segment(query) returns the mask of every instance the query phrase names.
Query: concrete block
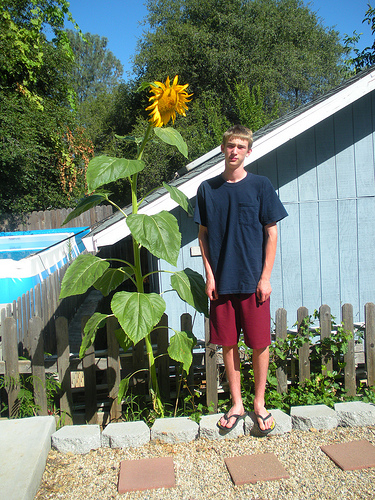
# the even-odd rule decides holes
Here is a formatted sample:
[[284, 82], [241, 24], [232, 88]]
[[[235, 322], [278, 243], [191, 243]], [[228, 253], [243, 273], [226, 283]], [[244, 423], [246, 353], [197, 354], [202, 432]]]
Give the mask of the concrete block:
[[139, 447], [149, 442], [150, 440], [150, 429], [144, 421], [135, 421], [133, 422], [127, 422], [111, 423], [105, 427], [102, 433], [102, 446], [105, 447], [118, 448]]
[[360, 426], [375, 425], [375, 405], [370, 403], [366, 403], [359, 401], [353, 401], [355, 402], [337, 403], [333, 406], [338, 416], [339, 426], [346, 427], [353, 427]]
[[338, 425], [338, 420], [337, 413], [332, 409], [325, 405], [320, 405], [298, 406], [292, 407], [290, 413], [292, 420], [293, 429], [307, 431], [313, 428], [319, 430], [327, 430], [336, 428]]
[[[267, 436], [280, 435], [292, 431], [292, 422], [291, 417], [282, 411], [278, 409], [272, 409], [268, 411], [272, 414], [275, 421], [276, 425], [274, 429]], [[256, 417], [254, 412], [249, 412], [248, 416], [245, 420], [245, 435], [250, 435], [256, 437], [265, 437], [259, 430]]]
[[218, 428], [217, 423], [220, 419], [223, 413], [218, 414], [213, 414], [202, 416], [200, 421], [199, 428], [199, 438], [205, 438], [211, 440], [234, 439], [244, 435], [244, 419], [239, 420], [237, 426], [232, 430], [228, 432], [223, 431]]
[[91, 450], [101, 448], [101, 439], [100, 426], [96, 424], [92, 425], [84, 425], [64, 426], [52, 435], [52, 446], [62, 453], [72, 452], [71, 453], [83, 454], [87, 453]]
[[166, 443], [185, 442], [189, 442], [197, 439], [199, 432], [199, 425], [188, 417], [177, 417], [173, 418], [166, 418], [156, 419], [151, 429], [151, 440], [159, 440]]
[[49, 451], [51, 447], [51, 435], [57, 430], [54, 416], [37, 416], [20, 419], [1, 420], [0, 425], [0, 500], [33, 500], [39, 488], [41, 479], [44, 471]]

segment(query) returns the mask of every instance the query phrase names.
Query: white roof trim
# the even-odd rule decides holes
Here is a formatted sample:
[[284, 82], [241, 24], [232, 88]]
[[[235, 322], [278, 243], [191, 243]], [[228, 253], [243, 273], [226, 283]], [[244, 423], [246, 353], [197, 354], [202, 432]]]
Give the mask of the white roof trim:
[[[246, 166], [307, 130], [375, 89], [375, 70], [364, 77], [327, 98], [255, 141], [252, 153], [245, 162]], [[130, 231], [124, 218], [92, 236], [88, 235], [82, 239], [88, 251], [97, 251], [99, 247], [111, 245], [129, 235]], [[179, 188], [188, 198], [194, 197], [201, 182], [222, 172], [224, 168], [223, 160], [183, 183]], [[153, 215], [163, 210], [170, 211], [178, 205], [170, 197], [168, 192], [140, 209], [138, 213]], [[220, 146], [188, 165], [186, 169], [190, 170], [215, 155], [220, 151]]]

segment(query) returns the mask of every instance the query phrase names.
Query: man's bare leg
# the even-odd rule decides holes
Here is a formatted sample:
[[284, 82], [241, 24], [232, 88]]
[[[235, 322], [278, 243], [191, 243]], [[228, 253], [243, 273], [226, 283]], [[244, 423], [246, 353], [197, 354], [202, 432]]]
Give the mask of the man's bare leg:
[[[269, 347], [262, 349], [253, 349], [253, 361], [254, 377], [255, 389], [254, 412], [258, 415], [265, 417], [269, 414], [265, 407], [265, 392], [269, 362]], [[263, 423], [262, 419], [258, 418], [260, 429], [265, 430], [270, 428], [273, 422], [273, 418], [269, 418]]]
[[227, 412], [228, 420], [223, 417], [220, 420], [220, 424], [228, 429], [232, 427], [235, 422], [235, 419], [229, 419], [230, 416], [235, 414], [240, 415], [244, 414], [244, 409], [241, 394], [240, 358], [237, 344], [232, 346], [223, 346], [223, 358], [233, 404], [231, 409]]

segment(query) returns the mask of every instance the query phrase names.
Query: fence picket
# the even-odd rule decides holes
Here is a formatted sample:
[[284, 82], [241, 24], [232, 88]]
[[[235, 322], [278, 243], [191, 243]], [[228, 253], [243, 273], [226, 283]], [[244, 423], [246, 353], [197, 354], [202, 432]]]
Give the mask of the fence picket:
[[57, 317], [55, 326], [57, 349], [57, 364], [59, 380], [61, 386], [60, 409], [63, 419], [65, 425], [70, 425], [74, 422], [72, 418], [73, 414], [71, 382], [71, 375], [69, 355], [69, 343], [68, 320], [64, 317]]
[[110, 420], [115, 421], [119, 420], [121, 416], [121, 405], [118, 403], [117, 398], [121, 379], [119, 350], [119, 346], [115, 334], [115, 330], [119, 327], [117, 319], [114, 316], [107, 319], [106, 327], [107, 331], [108, 359], [107, 362], [107, 380], [109, 393], [110, 409]]
[[157, 354], [156, 365], [158, 372], [158, 380], [160, 392], [162, 396], [166, 401], [170, 401], [170, 378], [169, 374], [170, 360], [167, 350], [169, 344], [168, 333], [168, 316], [164, 313], [158, 325], [157, 334]]
[[30, 343], [30, 349], [32, 360], [32, 364], [31, 362], [32, 369], [34, 392], [34, 399], [35, 403], [39, 408], [36, 414], [43, 416], [48, 415], [47, 408], [46, 383], [44, 359], [44, 345], [42, 331], [42, 320], [38, 317], [32, 317], [28, 322], [28, 328]]
[[[275, 319], [276, 323], [276, 340], [285, 340], [287, 336], [287, 313], [285, 309], [281, 308], [276, 311]], [[278, 383], [277, 391], [280, 393], [287, 393], [287, 359], [284, 360], [280, 361], [280, 364], [276, 370], [276, 375]]]
[[218, 403], [218, 399], [217, 382], [218, 372], [216, 354], [216, 345], [210, 343], [209, 324], [209, 319], [205, 318], [204, 322], [205, 326], [205, 353], [206, 375], [206, 403], [207, 405], [213, 413], [217, 413]]
[[[192, 332], [192, 318], [190, 314], [188, 313], [183, 313], [180, 318], [181, 330], [187, 332]], [[193, 362], [190, 367], [189, 372], [187, 375], [187, 382], [188, 386], [191, 391], [194, 389], [194, 369]]]
[[[305, 381], [310, 379], [310, 371], [309, 350], [310, 346], [308, 341], [299, 349], [299, 381], [303, 386]], [[308, 309], [305, 307], [300, 307], [297, 312], [297, 318], [299, 335], [301, 332], [301, 326], [303, 321], [308, 315]]]
[[18, 415], [17, 402], [17, 398], [20, 387], [19, 382], [19, 369], [18, 358], [17, 339], [16, 322], [14, 318], [10, 317], [4, 319], [3, 338], [2, 336], [3, 346], [3, 353], [5, 364], [5, 379], [8, 396], [9, 417], [14, 417]]
[[347, 392], [348, 396], [354, 397], [356, 393], [356, 383], [355, 360], [355, 352], [353, 318], [353, 306], [350, 304], [344, 304], [342, 307], [342, 325], [345, 330], [351, 332], [352, 336], [348, 342], [348, 350], [344, 357], [345, 366], [344, 371], [344, 385]]
[[[95, 350], [92, 344], [86, 351], [83, 361], [84, 380], [85, 388], [85, 393], [84, 397], [85, 401], [85, 418], [87, 423], [92, 424], [97, 424], [97, 402], [96, 379]], [[88, 316], [83, 316], [81, 325], [82, 337], [84, 336], [84, 327], [89, 318]]]
[[375, 305], [372, 303], [366, 303], [365, 306], [365, 355], [367, 371], [367, 380], [369, 386], [375, 386]]
[[[324, 338], [330, 338], [331, 334], [331, 310], [329, 306], [324, 304], [320, 307], [319, 311], [320, 331], [321, 338], [323, 343]], [[327, 356], [323, 355], [322, 358], [322, 371], [323, 375], [326, 375], [328, 371], [333, 372], [333, 359]]]

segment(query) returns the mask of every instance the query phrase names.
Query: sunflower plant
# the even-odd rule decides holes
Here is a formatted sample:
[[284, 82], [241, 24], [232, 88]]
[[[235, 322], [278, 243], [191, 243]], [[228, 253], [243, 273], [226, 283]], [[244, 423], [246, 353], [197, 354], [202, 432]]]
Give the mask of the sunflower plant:
[[[146, 146], [153, 136], [175, 147], [187, 158], [187, 146], [179, 132], [171, 127], [165, 127], [170, 121], [174, 123], [177, 113], [184, 116], [192, 94], [187, 93], [188, 84], [179, 86], [177, 75], [171, 84], [169, 77], [164, 82], [144, 83], [139, 90], [144, 91], [147, 87], [150, 92], [149, 105], [146, 109], [149, 113], [149, 123], [142, 138], [122, 138], [137, 143], [136, 159], [130, 159], [102, 156], [96, 157], [89, 162], [86, 175], [88, 190], [92, 194], [82, 200], [66, 219], [65, 223], [103, 201], [107, 201], [120, 210], [125, 218], [133, 239], [133, 260], [129, 262], [121, 259], [103, 259], [91, 254], [80, 255], [68, 268], [62, 283], [60, 298], [85, 293], [92, 285], [106, 295], [114, 291], [128, 279], [134, 284], [136, 292], [118, 291], [113, 295], [111, 302], [111, 314], [94, 313], [86, 324], [79, 355], [83, 357], [87, 349], [94, 341], [97, 332], [112, 315], [117, 318], [120, 327], [115, 333], [120, 346], [125, 351], [144, 339], [149, 363], [150, 383], [149, 389], [157, 415], [164, 416], [164, 410], [160, 395], [151, 340], [151, 332], [157, 329], [166, 307], [164, 299], [158, 293], [144, 293], [144, 283], [149, 274], [144, 274], [141, 264], [140, 251], [143, 246], [152, 254], [176, 266], [181, 244], [181, 236], [176, 218], [166, 210], [152, 216], [138, 213], [142, 200], [138, 200], [137, 191], [137, 177], [146, 166], [142, 158]], [[200, 274], [188, 268], [171, 274], [171, 285], [181, 298], [200, 312], [208, 315], [208, 304], [204, 289], [204, 280]], [[192, 349], [197, 341], [192, 332], [174, 331], [168, 350], [169, 356], [182, 364], [184, 370], [188, 371], [192, 361]], [[132, 213], [128, 215], [110, 199], [108, 193], [97, 191], [101, 187], [119, 179], [127, 179], [131, 185], [132, 205]], [[190, 214], [192, 210], [189, 200], [179, 189], [163, 183], [173, 200]], [[130, 376], [121, 381], [118, 397], [119, 403], [128, 390]], [[112, 268], [109, 263], [114, 260], [119, 263], [121, 267]]]

